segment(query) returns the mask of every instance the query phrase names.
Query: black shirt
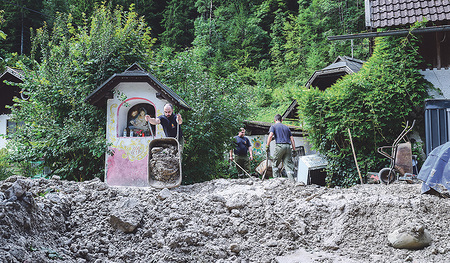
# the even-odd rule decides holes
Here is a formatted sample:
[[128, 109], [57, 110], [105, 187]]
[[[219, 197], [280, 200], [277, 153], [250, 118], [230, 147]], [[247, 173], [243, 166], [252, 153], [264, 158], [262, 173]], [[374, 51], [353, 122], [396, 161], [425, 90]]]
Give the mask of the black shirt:
[[[175, 138], [177, 135], [177, 126], [179, 126], [177, 123], [176, 119], [176, 115], [172, 114], [171, 116], [167, 117], [164, 115], [158, 116], [159, 120], [160, 118], [160, 123], [162, 126], [166, 137], [170, 137]], [[180, 126], [179, 137], [180, 138], [176, 138], [179, 140], [183, 137], [181, 128]]]

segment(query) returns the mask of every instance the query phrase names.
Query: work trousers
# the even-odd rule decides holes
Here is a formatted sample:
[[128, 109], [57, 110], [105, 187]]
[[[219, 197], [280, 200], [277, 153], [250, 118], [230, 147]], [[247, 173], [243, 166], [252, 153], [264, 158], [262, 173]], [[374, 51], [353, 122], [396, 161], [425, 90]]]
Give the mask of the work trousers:
[[[243, 168], [249, 173], [250, 171], [250, 166], [249, 157], [247, 155], [243, 156], [235, 155], [235, 160], [237, 164]], [[237, 166], [239, 173], [246, 173], [243, 170], [238, 167]]]
[[289, 144], [276, 144], [273, 157], [272, 167], [273, 177], [281, 177], [280, 171], [279, 171], [278, 167], [281, 162], [283, 162], [283, 165], [286, 171], [287, 176], [290, 180], [295, 181], [294, 174], [294, 165], [292, 161], [292, 154], [291, 145]]

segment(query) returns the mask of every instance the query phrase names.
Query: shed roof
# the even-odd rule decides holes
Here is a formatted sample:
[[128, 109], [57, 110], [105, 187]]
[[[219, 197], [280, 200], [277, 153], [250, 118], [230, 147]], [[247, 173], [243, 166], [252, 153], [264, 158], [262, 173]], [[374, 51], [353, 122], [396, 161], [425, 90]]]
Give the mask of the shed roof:
[[320, 70], [315, 71], [308, 81], [305, 86], [308, 88], [311, 86], [315, 87], [319, 87], [319, 89], [323, 90], [329, 87], [335, 83], [338, 79], [345, 75], [354, 73], [359, 71], [365, 61], [345, 56], [338, 56], [333, 63], [326, 67]]
[[89, 103], [96, 106], [100, 107], [106, 105], [107, 99], [112, 98], [111, 90], [120, 83], [127, 82], [147, 82], [157, 91], [157, 95], [165, 99], [174, 105], [179, 107], [183, 109], [191, 109], [189, 105], [171, 89], [162, 83], [155, 77], [151, 74], [145, 71], [136, 63], [135, 63], [122, 73], [115, 74], [112, 76], [89, 95], [85, 100]]
[[23, 73], [21, 70], [15, 69], [6, 66], [6, 70], [0, 75], [0, 91], [2, 95], [0, 98], [0, 114], [8, 114], [12, 111], [5, 106], [13, 104], [13, 97], [20, 97], [21, 93], [20, 92], [21, 89], [17, 86], [13, 85], [8, 85], [3, 81], [8, 81], [14, 83], [23, 83]]
[[429, 21], [435, 22], [442, 21], [450, 21], [450, 1], [446, 0], [368, 0], [366, 2], [366, 26], [373, 28], [381, 28], [404, 25], [410, 25], [418, 21], [423, 21], [424, 17]]
[[19, 69], [14, 69], [10, 67], [7, 66], [5, 70], [0, 76], [0, 83], [3, 83], [4, 80], [17, 83], [22, 83], [23, 81], [23, 71]]
[[283, 113], [282, 118], [284, 120], [295, 121], [299, 119], [298, 110], [298, 104], [297, 100], [293, 100], [292, 102], [285, 112]]
[[[333, 63], [326, 67], [320, 70], [315, 71], [308, 81], [305, 86], [308, 88], [312, 86], [317, 87], [321, 90], [325, 90], [327, 88], [331, 86], [340, 78], [345, 75], [355, 73], [359, 71], [365, 61], [345, 56], [338, 56]], [[283, 119], [288, 120], [294, 121], [299, 119], [298, 112], [298, 104], [297, 100], [293, 100], [289, 107], [287, 109], [282, 116]]]
[[[254, 121], [244, 120], [245, 128], [250, 134], [251, 135], [268, 135], [270, 127], [275, 123], [266, 122]], [[306, 134], [300, 126], [286, 125], [291, 131], [292, 135], [301, 137], [306, 136]]]

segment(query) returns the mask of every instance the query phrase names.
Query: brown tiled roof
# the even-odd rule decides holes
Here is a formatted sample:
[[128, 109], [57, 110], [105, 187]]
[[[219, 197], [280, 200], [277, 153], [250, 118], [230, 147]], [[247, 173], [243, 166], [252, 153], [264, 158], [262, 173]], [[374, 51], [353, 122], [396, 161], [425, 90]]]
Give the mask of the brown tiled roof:
[[382, 28], [386, 27], [412, 24], [418, 21], [422, 21], [424, 17], [429, 21], [435, 22], [440, 21], [446, 21], [447, 24], [450, 20], [450, 0], [372, 0], [368, 0], [369, 7], [366, 6], [366, 11], [370, 12], [366, 16], [366, 18], [370, 18], [370, 21], [366, 21], [366, 25], [375, 28]]

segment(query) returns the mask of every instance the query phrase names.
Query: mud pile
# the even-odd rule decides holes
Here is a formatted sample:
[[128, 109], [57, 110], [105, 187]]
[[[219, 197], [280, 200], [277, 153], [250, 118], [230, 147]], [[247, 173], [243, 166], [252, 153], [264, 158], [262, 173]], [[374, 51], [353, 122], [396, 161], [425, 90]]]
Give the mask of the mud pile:
[[[98, 180], [79, 183], [59, 180], [33, 179], [13, 177], [0, 183], [0, 258], [5, 262], [285, 262], [447, 262], [450, 257], [450, 245], [447, 240], [450, 233], [450, 200], [430, 195], [420, 195], [420, 184], [361, 185], [348, 189], [329, 189], [311, 185], [305, 186], [292, 183], [285, 179], [262, 180], [254, 178], [231, 180], [221, 179], [198, 184], [169, 189], [110, 187]], [[423, 226], [432, 238], [431, 245], [419, 250], [396, 249], [388, 245], [387, 235], [402, 227], [405, 223]]]
[[171, 184], [176, 183], [180, 176], [180, 162], [178, 153], [178, 149], [173, 145], [167, 144], [163, 144], [158, 147], [153, 147], [151, 150], [151, 157], [149, 161], [150, 173], [152, 181], [153, 180]]

